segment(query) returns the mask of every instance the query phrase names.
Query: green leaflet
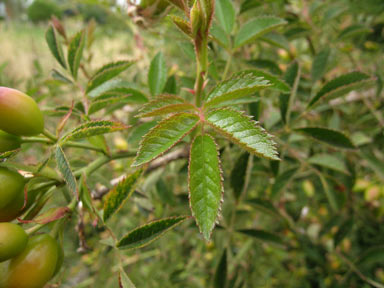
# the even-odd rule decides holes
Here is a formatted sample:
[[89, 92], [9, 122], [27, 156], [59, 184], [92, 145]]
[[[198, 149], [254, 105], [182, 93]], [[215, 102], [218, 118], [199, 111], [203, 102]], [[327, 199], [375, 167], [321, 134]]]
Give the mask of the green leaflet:
[[208, 112], [206, 116], [206, 123], [210, 125], [232, 141], [251, 153], [264, 158], [275, 160], [279, 160], [278, 154], [275, 147], [275, 144], [270, 135], [261, 127], [257, 125], [257, 122], [253, 121], [250, 117], [229, 108], [221, 108], [223, 109], [218, 109]]
[[105, 222], [114, 214], [118, 212], [124, 204], [127, 201], [134, 191], [137, 183], [139, 179], [142, 174], [143, 170], [140, 169], [135, 172], [129, 175], [116, 185], [112, 191], [108, 193], [104, 203], [104, 213], [103, 218]]
[[198, 123], [200, 119], [196, 114], [184, 113], [180, 113], [163, 120], [156, 126], [149, 131], [143, 138], [140, 144], [140, 147], [134, 162], [131, 166], [139, 166], [149, 162], [156, 158], [167, 151], [180, 141], [185, 136], [193, 130]]
[[311, 75], [313, 83], [314, 82], [321, 79], [325, 73], [327, 69], [328, 64], [331, 52], [330, 47], [329, 49], [328, 47], [323, 50], [319, 52], [316, 56], [313, 61]]
[[273, 185], [271, 189], [271, 197], [272, 199], [277, 197], [282, 190], [288, 185], [290, 181], [293, 177], [297, 171], [299, 169], [296, 167], [293, 168], [288, 170], [284, 172], [277, 176]]
[[225, 249], [220, 259], [220, 261], [217, 267], [214, 278], [214, 288], [221, 288], [226, 287], [227, 279], [228, 268], [227, 261], [227, 250]]
[[248, 72], [246, 73], [240, 73], [231, 78], [220, 83], [210, 92], [205, 103], [205, 107], [211, 107], [221, 103], [227, 101], [244, 97], [270, 85], [269, 81], [265, 80], [263, 77], [255, 76]]
[[255, 67], [262, 70], [268, 71], [273, 74], [276, 75], [282, 75], [283, 73], [282, 71], [276, 62], [266, 59], [255, 59], [251, 60], [248, 60], [247, 63], [251, 66]]
[[79, 196], [76, 179], [72, 172], [71, 168], [67, 159], [61, 146], [57, 145], [55, 152], [55, 155], [57, 166], [65, 181], [69, 188], [73, 193], [75, 195], [79, 198]]
[[246, 0], [242, 2], [240, 10], [240, 14], [248, 11], [249, 10], [253, 9], [260, 6], [261, 5], [261, 1], [259, 0]]
[[82, 124], [71, 131], [64, 135], [60, 141], [61, 145], [68, 141], [86, 138], [88, 138], [93, 136], [105, 134], [128, 129], [129, 127], [122, 123], [112, 121], [103, 120], [99, 121], [90, 121]]
[[241, 154], [239, 158], [236, 161], [233, 170], [231, 171], [230, 180], [230, 185], [233, 190], [235, 198], [238, 200], [244, 188], [247, 168], [248, 166], [249, 158], [250, 154], [248, 152], [244, 152], [246, 153]]
[[233, 4], [231, 0], [216, 0], [215, 11], [215, 15], [218, 21], [228, 36], [232, 31], [235, 23], [236, 17], [236, 12], [234, 8]]
[[122, 288], [136, 288], [136, 287], [132, 282], [128, 276], [124, 271], [122, 267], [120, 270], [119, 277], [119, 287]]
[[67, 84], [71, 84], [72, 82], [72, 81], [62, 74], [62, 73], [55, 69], [52, 69], [51, 74], [52, 78], [63, 83]]
[[115, 77], [124, 71], [131, 66], [135, 62], [129, 61], [117, 61], [119, 62], [110, 63], [105, 65], [96, 72], [89, 81], [87, 87], [86, 92], [88, 93], [99, 86]]
[[269, 73], [262, 70], [259, 70], [255, 69], [253, 70], [247, 70], [240, 72], [234, 74], [233, 77], [243, 77], [240, 75], [249, 74], [250, 74], [256, 77], [258, 77], [262, 78], [270, 84], [266, 88], [278, 91], [284, 93], [290, 93], [291, 89], [289, 85], [285, 82], [274, 75]]
[[308, 108], [312, 106], [316, 103], [322, 98], [332, 99], [338, 97], [342, 96], [352, 91], [370, 87], [375, 84], [376, 81], [377, 80], [364, 73], [356, 71], [357, 72], [352, 72], [338, 77], [332, 80], [325, 84], [321, 90], [314, 96], [308, 105]]
[[287, 23], [286, 21], [280, 18], [272, 16], [260, 16], [262, 17], [255, 18], [251, 20], [247, 23], [241, 27], [235, 38], [234, 45], [236, 49], [252, 41], [258, 37], [274, 29]]
[[220, 212], [222, 199], [223, 199], [223, 187], [220, 163], [218, 152], [216, 144], [211, 136], [206, 135], [202, 136], [197, 136], [193, 142], [191, 148], [189, 166], [189, 189], [190, 207], [201, 232], [206, 240], [210, 239], [211, 233], [214, 227]]
[[151, 62], [148, 75], [148, 83], [150, 90], [151, 94], [154, 96], [159, 95], [163, 90], [166, 84], [167, 78], [167, 70], [163, 54], [160, 51], [153, 59]]
[[350, 174], [344, 162], [333, 156], [328, 154], [317, 154], [308, 159], [308, 163], [315, 165], [317, 165], [330, 169], [349, 175]]
[[188, 110], [194, 110], [194, 105], [187, 103], [184, 99], [177, 96], [171, 95], [163, 95], [156, 98], [148, 103], [144, 104], [140, 110], [139, 109], [139, 114], [134, 117], [146, 117], [157, 116], [177, 112]]
[[361, 24], [355, 24], [350, 26], [349, 26], [340, 32], [339, 37], [338, 35], [339, 39], [343, 39], [343, 40], [359, 36], [363, 34], [367, 34], [372, 32], [372, 29]]
[[305, 128], [301, 128], [295, 129], [295, 130], [315, 139], [319, 141], [324, 142], [332, 146], [340, 148], [349, 149], [355, 149], [355, 147], [351, 140], [344, 134], [342, 132], [335, 130], [326, 128], [316, 127], [303, 127]]
[[15, 150], [8, 151], [6, 152], [0, 153], [0, 163], [4, 162], [13, 157], [16, 156], [17, 153], [20, 152], [21, 149], [17, 149]]
[[46, 41], [51, 52], [55, 58], [64, 69], [66, 69], [66, 63], [63, 51], [60, 43], [57, 37], [55, 30], [52, 25], [51, 25], [46, 32], [45, 36], [46, 40]]
[[357, 263], [360, 267], [363, 266], [367, 265], [371, 265], [375, 263], [383, 263], [384, 255], [384, 248], [381, 244], [380, 246], [372, 247], [369, 248], [364, 251], [360, 256], [357, 262]]
[[273, 244], [284, 245], [284, 240], [279, 236], [273, 233], [262, 230], [256, 229], [245, 229], [241, 230], [236, 231], [256, 239], [263, 242], [268, 242]]
[[339, 210], [340, 209], [337, 195], [334, 189], [330, 187], [328, 182], [326, 178], [320, 173], [316, 173], [316, 174], [320, 180], [322, 186], [323, 192], [324, 192], [331, 207], [334, 212]]
[[148, 99], [146, 95], [137, 89], [136, 85], [121, 79], [115, 78], [104, 83], [91, 91], [88, 95], [89, 97], [94, 99], [95, 98], [101, 97], [103, 94], [108, 93], [119, 93], [123, 94], [130, 95], [134, 98], [137, 103], [144, 103], [148, 102]]
[[262, 213], [268, 214], [274, 217], [284, 219], [283, 217], [277, 209], [273, 206], [272, 202], [271, 202], [268, 200], [257, 198], [253, 198], [249, 200], [246, 202], [250, 204], [254, 207], [259, 211], [264, 212]]
[[190, 217], [187, 216], [180, 216], [174, 217], [166, 218], [149, 223], [135, 229], [131, 231], [127, 234], [117, 243], [117, 247], [121, 249], [134, 249], [141, 248], [148, 245], [157, 239], [165, 233], [183, 222]]
[[88, 110], [88, 115], [90, 115], [99, 111], [107, 107], [111, 106], [115, 104], [122, 104], [129, 103], [138, 104], [142, 103], [143, 99], [145, 101], [142, 97], [130, 94], [128, 94], [117, 92], [107, 92], [95, 98], [93, 98]]
[[290, 49], [290, 44], [288, 39], [283, 35], [272, 31], [260, 37], [260, 41], [261, 40], [269, 44], [278, 48], [285, 49], [283, 50], [289, 51]]
[[82, 56], [85, 43], [85, 30], [78, 32], [69, 44], [68, 49], [68, 64], [74, 79], [77, 79], [78, 68], [79, 68]]
[[221, 46], [226, 47], [226, 48], [230, 46], [230, 42], [228, 37], [224, 30], [217, 24], [215, 23], [211, 26], [210, 33], [213, 39], [218, 42]]
[[190, 25], [186, 20], [178, 16], [172, 15], [170, 16], [169, 16], [174, 24], [186, 35], [189, 37], [192, 37], [192, 33]]
[[295, 101], [298, 87], [300, 79], [300, 67], [297, 61], [294, 61], [288, 68], [284, 76], [285, 81], [289, 84], [292, 88], [290, 93], [284, 93], [280, 94], [280, 110], [282, 118], [282, 120], [286, 123], [288, 123], [290, 119], [291, 109]]

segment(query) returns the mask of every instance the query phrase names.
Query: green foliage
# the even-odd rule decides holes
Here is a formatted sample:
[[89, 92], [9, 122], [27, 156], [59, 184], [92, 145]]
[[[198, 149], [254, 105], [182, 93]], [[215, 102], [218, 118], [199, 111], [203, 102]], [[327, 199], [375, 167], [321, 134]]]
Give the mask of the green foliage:
[[[36, 100], [44, 114], [46, 126], [42, 134], [20, 137], [19, 142], [0, 154], [0, 166], [17, 170], [26, 177], [25, 196], [17, 201], [18, 207], [5, 207], [16, 212], [10, 219], [19, 218], [19, 224], [32, 235], [41, 230], [60, 238], [66, 252], [63, 270], [48, 284], [76, 287], [179, 287], [383, 287], [383, 254], [384, 172], [383, 98], [383, 22], [380, 1], [338, 0], [334, 1], [182, 0], [130, 2], [128, 11], [108, 2], [92, 0], [74, 6], [90, 22], [78, 24], [76, 17], [64, 22], [54, 19], [46, 34], [47, 50], [58, 63], [49, 75], [46, 61], [35, 61], [33, 79], [11, 78], [7, 72], [13, 64], [11, 56], [0, 65], [0, 81], [2, 85], [19, 87]], [[172, 233], [165, 233], [192, 217]], [[137, 59], [134, 63], [118, 59]], [[0, 264], [0, 287], [3, 278]]]
[[163, 92], [163, 90], [166, 84], [167, 79], [167, 75], [166, 66], [163, 54], [160, 52], [152, 59], [148, 75], [148, 83], [152, 96], [155, 96]]
[[61, 9], [57, 4], [55, 1], [49, 0], [36, 0], [32, 2], [32, 4], [28, 7], [27, 14], [29, 19], [33, 22], [38, 23], [36, 22], [41, 22], [48, 21], [52, 16], [61, 17], [62, 13]]
[[105, 200], [104, 205], [104, 213], [103, 215], [104, 221], [108, 220], [111, 216], [119, 210], [129, 198], [134, 191], [137, 182], [142, 174], [142, 170], [139, 170], [134, 173], [128, 176], [120, 182], [116, 186], [108, 195]]
[[220, 210], [223, 194], [223, 188], [220, 162], [216, 144], [211, 136], [207, 135], [197, 136], [192, 144], [190, 153], [189, 174], [189, 196], [191, 209], [202, 234], [206, 240], [209, 240]]
[[146, 246], [150, 244], [162, 235], [188, 219], [188, 216], [179, 216], [177, 217], [172, 217], [155, 221], [135, 229], [127, 234], [116, 244], [119, 249], [135, 249], [140, 248]]
[[176, 114], [162, 121], [155, 127], [148, 132], [142, 139], [138, 153], [133, 166], [139, 166], [151, 161], [167, 151], [175, 145], [194, 129], [198, 123], [199, 119], [197, 115], [186, 113], [179, 113], [181, 114]]
[[228, 108], [223, 109], [219, 109], [209, 112], [206, 119], [208, 124], [226, 137], [246, 150], [258, 156], [274, 160], [279, 160], [275, 146], [275, 144], [271, 138], [261, 126], [257, 126], [255, 122], [245, 115], [235, 110]]

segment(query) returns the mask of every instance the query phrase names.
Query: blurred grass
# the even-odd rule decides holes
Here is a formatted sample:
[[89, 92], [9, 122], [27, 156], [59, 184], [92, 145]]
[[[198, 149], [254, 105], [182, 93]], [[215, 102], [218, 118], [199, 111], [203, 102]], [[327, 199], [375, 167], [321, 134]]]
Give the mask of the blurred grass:
[[[0, 61], [0, 65], [7, 63], [6, 67], [4, 71], [8, 78], [21, 82], [34, 76], [36, 70], [34, 62], [38, 61], [43, 71], [43, 75], [49, 75], [49, 71], [53, 68], [60, 68], [51, 54], [45, 41], [45, 34], [48, 24], [40, 25], [35, 25], [28, 22], [4, 22], [0, 24], [0, 34], [3, 40], [0, 45], [1, 56]], [[131, 33], [121, 32], [106, 35], [105, 31], [97, 31], [97, 40], [92, 49], [93, 53], [92, 68], [96, 69], [109, 61], [136, 57], [128, 55], [133, 52], [132, 45], [132, 38]], [[74, 22], [68, 21], [65, 25], [68, 30], [69, 38], [76, 31], [82, 28], [78, 21]]]

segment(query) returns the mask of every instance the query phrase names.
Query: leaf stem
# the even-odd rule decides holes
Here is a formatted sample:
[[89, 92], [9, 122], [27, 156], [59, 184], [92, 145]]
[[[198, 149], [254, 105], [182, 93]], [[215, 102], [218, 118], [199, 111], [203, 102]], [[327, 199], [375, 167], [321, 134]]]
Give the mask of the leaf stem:
[[229, 70], [230, 67], [232, 63], [232, 57], [233, 59], [232, 51], [228, 51], [229, 56], [226, 62], [226, 65], [222, 76], [222, 80], [225, 80], [227, 77]]
[[44, 129], [42, 133], [45, 136], [49, 139], [53, 141], [55, 143], [56, 143], [58, 139], [57, 138], [57, 137], [46, 129]]
[[105, 153], [104, 149], [92, 146], [87, 144], [74, 142], [70, 141], [69, 141], [63, 145], [66, 147], [80, 148], [84, 149], [91, 150], [102, 153], [106, 154]]
[[136, 156], [136, 152], [126, 151], [128, 152], [119, 152], [115, 154], [109, 155], [111, 156], [105, 155], [100, 157], [94, 161], [92, 162], [87, 166], [80, 169], [76, 171], [74, 171], [74, 176], [78, 178], [79, 177], [84, 173], [88, 176], [104, 165], [114, 160], [134, 157]]

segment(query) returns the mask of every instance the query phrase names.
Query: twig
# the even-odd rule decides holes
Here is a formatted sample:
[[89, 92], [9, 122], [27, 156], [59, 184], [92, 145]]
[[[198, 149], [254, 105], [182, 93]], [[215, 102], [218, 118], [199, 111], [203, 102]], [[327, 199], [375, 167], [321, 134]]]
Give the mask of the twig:
[[[145, 172], [147, 174], [161, 167], [165, 166], [169, 163], [180, 159], [187, 159], [189, 155], [189, 148], [187, 145], [187, 147], [173, 151], [155, 160], [150, 164], [149, 165]], [[98, 200], [103, 198], [110, 190], [109, 188], [104, 186], [100, 188], [93, 191], [92, 192], [92, 198]], [[110, 182], [111, 186], [115, 186], [116, 185], [126, 177], [126, 175], [124, 174], [120, 176], [111, 180]]]

